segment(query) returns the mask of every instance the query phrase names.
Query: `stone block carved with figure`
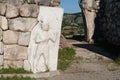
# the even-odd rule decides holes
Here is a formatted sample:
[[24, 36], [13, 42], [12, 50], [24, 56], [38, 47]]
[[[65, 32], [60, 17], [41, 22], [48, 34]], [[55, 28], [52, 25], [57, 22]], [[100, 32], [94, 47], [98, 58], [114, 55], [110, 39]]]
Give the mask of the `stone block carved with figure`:
[[28, 50], [28, 63], [31, 71], [34, 73], [49, 71], [53, 71], [57, 70], [57, 66], [58, 52], [60, 39], [61, 25], [63, 13], [63, 10], [61, 8], [45, 7], [40, 6], [40, 15], [38, 17], [38, 22], [31, 32], [31, 36], [29, 45]]

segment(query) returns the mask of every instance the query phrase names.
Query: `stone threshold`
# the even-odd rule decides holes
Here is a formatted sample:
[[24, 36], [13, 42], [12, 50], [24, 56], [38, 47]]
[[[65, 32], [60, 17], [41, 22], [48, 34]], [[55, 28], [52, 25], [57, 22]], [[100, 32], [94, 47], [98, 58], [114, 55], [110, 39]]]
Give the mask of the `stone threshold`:
[[11, 77], [15, 76], [22, 77], [20, 76], [24, 77], [37, 78], [35, 79], [40, 78], [46, 78], [55, 76], [60, 75], [60, 72], [58, 71], [52, 71], [50, 72], [45, 72], [41, 73], [29, 74], [0, 74], [0, 78], [1, 76], [6, 77]]

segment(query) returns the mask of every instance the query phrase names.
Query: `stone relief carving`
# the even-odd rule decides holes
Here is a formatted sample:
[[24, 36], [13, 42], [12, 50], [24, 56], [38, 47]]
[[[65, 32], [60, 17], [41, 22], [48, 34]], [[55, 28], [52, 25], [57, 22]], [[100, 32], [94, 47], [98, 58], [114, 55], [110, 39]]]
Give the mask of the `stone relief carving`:
[[[60, 34], [62, 18], [63, 14], [63, 10], [58, 8], [46, 7], [40, 7], [40, 11], [38, 12], [41, 12], [38, 17], [38, 22], [36, 26], [35, 26], [31, 32], [31, 36], [28, 49], [28, 61], [25, 61], [26, 64], [29, 64], [29, 66], [28, 66], [33, 73], [44, 72], [50, 70], [48, 71], [52, 71], [57, 70], [57, 64], [58, 52], [59, 46]], [[56, 11], [57, 9], [58, 11], [57, 13]], [[55, 12], [55, 15], [54, 13]]]
[[51, 32], [50, 30], [49, 23], [47, 22], [48, 21], [42, 18], [39, 19], [41, 19], [39, 23], [38, 22], [39, 27], [38, 28], [39, 32], [34, 36], [34, 42], [36, 46], [35, 49], [35, 53], [30, 53], [32, 54], [31, 57], [32, 58], [33, 58], [32, 62], [30, 62], [31, 66], [31, 70], [35, 73], [41, 71], [39, 72], [43, 72], [49, 69], [48, 66], [49, 52], [49, 48], [50, 44], [49, 46], [49, 40], [50, 40], [54, 43], [56, 41], [57, 33]]

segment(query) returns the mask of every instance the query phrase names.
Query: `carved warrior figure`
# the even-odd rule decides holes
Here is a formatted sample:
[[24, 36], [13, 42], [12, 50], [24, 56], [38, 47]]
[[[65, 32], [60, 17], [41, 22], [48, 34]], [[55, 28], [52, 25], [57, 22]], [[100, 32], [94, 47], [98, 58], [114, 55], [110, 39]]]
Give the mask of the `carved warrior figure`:
[[[37, 30], [38, 30], [33, 39], [33, 43], [35, 44], [34, 50], [33, 50], [30, 52], [31, 56], [30, 54], [29, 59], [31, 67], [31, 71], [34, 73], [41, 72], [45, 72], [43, 71], [49, 70], [48, 62], [49, 56], [49, 48], [50, 44], [49, 46], [49, 41], [52, 41], [53, 43], [55, 42], [57, 37], [57, 33], [51, 32], [49, 28], [50, 28], [49, 25], [48, 21], [45, 19], [41, 17], [38, 24], [37, 24], [36, 29], [34, 29], [35, 32], [37, 28]], [[32, 35], [34, 35], [33, 33]]]
[[92, 42], [93, 40], [92, 39], [94, 32], [95, 25], [94, 21], [96, 16], [97, 9], [99, 8], [97, 3], [100, 1], [96, 0], [79, 0], [80, 7], [81, 7], [84, 19], [85, 25], [85, 29], [86, 39], [88, 42]]

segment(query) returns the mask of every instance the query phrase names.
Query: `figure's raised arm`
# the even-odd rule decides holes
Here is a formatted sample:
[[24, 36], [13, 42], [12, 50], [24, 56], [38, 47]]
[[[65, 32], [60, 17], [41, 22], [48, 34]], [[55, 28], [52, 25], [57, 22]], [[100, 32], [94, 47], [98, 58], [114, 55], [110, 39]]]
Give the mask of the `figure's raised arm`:
[[50, 32], [49, 36], [51, 41], [54, 42], [56, 41], [58, 34], [57, 32]]

